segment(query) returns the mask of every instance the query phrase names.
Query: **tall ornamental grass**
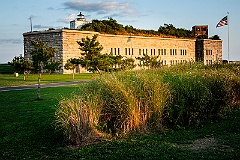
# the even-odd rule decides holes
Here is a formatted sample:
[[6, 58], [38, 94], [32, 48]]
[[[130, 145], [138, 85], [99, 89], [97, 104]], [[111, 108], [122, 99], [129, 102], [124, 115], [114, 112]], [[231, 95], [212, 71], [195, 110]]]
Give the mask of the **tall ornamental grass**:
[[136, 132], [147, 133], [153, 130], [163, 130], [168, 127], [189, 126], [199, 123], [207, 119], [219, 118], [225, 114], [231, 112], [235, 106], [239, 106], [240, 92], [240, 88], [239, 65], [219, 65], [206, 66], [198, 64], [186, 64], [165, 68], [127, 72], [122, 72], [111, 74], [107, 74], [85, 85], [71, 98], [63, 98], [59, 103], [56, 113], [57, 123], [64, 131], [69, 142], [79, 144], [85, 140], [100, 136], [109, 135], [113, 136], [127, 134], [131, 132]]

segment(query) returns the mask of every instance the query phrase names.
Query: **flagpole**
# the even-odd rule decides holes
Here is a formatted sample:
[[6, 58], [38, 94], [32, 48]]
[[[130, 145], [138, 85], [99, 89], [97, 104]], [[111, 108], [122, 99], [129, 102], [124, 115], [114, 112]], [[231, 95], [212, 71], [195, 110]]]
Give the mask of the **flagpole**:
[[226, 13], [228, 14], [227, 17], [228, 31], [228, 64], [230, 60], [229, 59], [229, 51], [230, 53], [229, 44], [230, 39], [229, 34], [229, 23], [230, 25], [229, 16], [229, 12]]

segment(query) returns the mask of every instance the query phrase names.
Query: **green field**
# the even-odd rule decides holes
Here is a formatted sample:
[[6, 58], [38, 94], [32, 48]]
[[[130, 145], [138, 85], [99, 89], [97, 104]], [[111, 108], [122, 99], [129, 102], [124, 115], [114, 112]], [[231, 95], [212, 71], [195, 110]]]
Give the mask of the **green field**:
[[175, 130], [167, 130], [164, 132], [154, 133], [150, 135], [131, 135], [127, 137], [115, 140], [102, 141], [102, 142], [75, 149], [66, 145], [64, 136], [61, 131], [55, 129], [55, 111], [59, 101], [63, 95], [65, 97], [70, 97], [72, 92], [78, 93], [80, 86], [67, 86], [69, 87], [46, 88], [41, 89], [42, 100], [36, 101], [36, 89], [17, 91], [0, 92], [0, 159], [6, 160], [11, 159], [88, 159], [217, 159], [238, 159], [240, 155], [240, 111], [237, 111], [230, 115], [226, 116], [222, 119], [207, 121], [197, 126], [190, 128], [182, 128]]

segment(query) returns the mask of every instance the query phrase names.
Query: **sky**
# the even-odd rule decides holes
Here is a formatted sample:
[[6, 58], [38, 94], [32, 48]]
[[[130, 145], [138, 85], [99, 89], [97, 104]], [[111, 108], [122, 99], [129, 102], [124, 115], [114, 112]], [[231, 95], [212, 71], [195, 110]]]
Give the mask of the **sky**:
[[[159, 27], [165, 24], [172, 24], [177, 28], [182, 28], [190, 30], [195, 25], [208, 25], [209, 29], [209, 36], [219, 35], [223, 42], [223, 59], [228, 60], [228, 35], [229, 37], [229, 60], [240, 61], [240, 0], [158, 0], [110, 0], [106, 1], [100, 0], [28, 0], [0, 0], [0, 22], [0, 63], [6, 63], [12, 60], [16, 56], [23, 55], [23, 33], [31, 31], [30, 16], [32, 20], [33, 31], [46, 30], [49, 28], [57, 28], [70, 27], [70, 21], [76, 19], [79, 12], [83, 13], [87, 21], [94, 19], [104, 20], [110, 17], [114, 19], [119, 23], [124, 25], [131, 25], [136, 28], [143, 29], [151, 29], [158, 30]], [[228, 14], [226, 13], [229, 12], [229, 25], [216, 28], [217, 23]]]

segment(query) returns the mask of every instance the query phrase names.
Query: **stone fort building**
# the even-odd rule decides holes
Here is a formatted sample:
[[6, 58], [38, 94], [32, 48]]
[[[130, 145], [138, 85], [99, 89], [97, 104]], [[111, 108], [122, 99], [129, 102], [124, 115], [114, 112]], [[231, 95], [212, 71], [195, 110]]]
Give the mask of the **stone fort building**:
[[[98, 35], [98, 40], [103, 47], [102, 53], [111, 53], [114, 55], [120, 55], [124, 57], [131, 57], [135, 59], [135, 57], [140, 57], [144, 54], [148, 54], [150, 56], [158, 56], [159, 61], [162, 61], [163, 65], [172, 65], [180, 63], [189, 62], [201, 61], [205, 64], [210, 64], [216, 62], [222, 61], [222, 40], [200, 39], [188, 39], [172, 38], [150, 37], [139, 36], [121, 35], [102, 34], [97, 32], [85, 31], [80, 31], [76, 29], [56, 29], [52, 30], [42, 31], [27, 32], [23, 34], [24, 40], [24, 58], [31, 59], [29, 52], [34, 48], [31, 44], [31, 40], [42, 40], [46, 46], [50, 46], [54, 48], [58, 49], [58, 53], [54, 57], [55, 60], [62, 58], [64, 63], [61, 65], [64, 66], [68, 59], [73, 58], [77, 58], [81, 56], [79, 46], [77, 41], [81, 41], [82, 38], [91, 37], [96, 34]], [[66, 70], [62, 67], [62, 73], [70, 73], [71, 71]], [[77, 72], [87, 72], [83, 69], [77, 68]], [[135, 62], [137, 64], [139, 63], [136, 59]]]

